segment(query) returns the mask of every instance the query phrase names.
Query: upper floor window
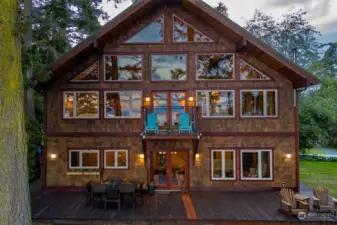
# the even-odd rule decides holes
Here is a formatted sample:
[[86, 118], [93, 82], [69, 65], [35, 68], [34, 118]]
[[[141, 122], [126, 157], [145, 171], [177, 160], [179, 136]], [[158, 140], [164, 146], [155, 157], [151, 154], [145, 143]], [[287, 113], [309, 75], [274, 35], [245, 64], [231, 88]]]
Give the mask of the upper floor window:
[[234, 79], [234, 54], [204, 54], [200, 55], [196, 55], [196, 74], [197, 80], [230, 80]]
[[243, 80], [270, 80], [270, 78], [259, 71], [253, 67], [243, 60], [240, 60], [240, 79]]
[[109, 169], [127, 169], [128, 167], [128, 151], [126, 150], [105, 150], [104, 153], [104, 168]]
[[173, 38], [174, 42], [213, 42], [210, 38], [203, 34], [199, 31], [191, 26], [187, 23], [179, 18], [175, 16], [173, 16]]
[[149, 25], [143, 29], [131, 38], [130, 39], [125, 42], [127, 43], [163, 43], [164, 41], [164, 15], [162, 15]]
[[121, 91], [117, 92], [105, 92], [105, 118], [119, 118], [123, 117], [132, 118], [140, 118], [141, 116], [142, 93], [141, 91]]
[[98, 169], [99, 167], [99, 150], [69, 150], [69, 168], [72, 169]]
[[108, 55], [110, 56], [105, 56], [105, 80], [108, 81], [138, 81], [142, 80], [142, 71], [143, 57], [140, 55], [122, 55], [116, 56]]
[[211, 167], [212, 175], [212, 180], [234, 180], [236, 179], [236, 175], [235, 170], [236, 172], [236, 168], [235, 161], [236, 163], [235, 154], [235, 150], [212, 150], [211, 152], [212, 156], [211, 159], [211, 163], [212, 169]]
[[202, 116], [205, 117], [234, 117], [235, 113], [234, 112], [234, 91], [229, 91], [221, 90], [219, 91], [213, 90], [211, 91], [197, 91], [197, 102], [198, 106], [201, 106], [202, 112]]
[[246, 150], [241, 150], [241, 179], [244, 180], [272, 180], [272, 160], [272, 151], [270, 150], [252, 150], [244, 149]]
[[97, 91], [80, 91], [72, 92], [68, 91], [63, 93], [63, 116], [65, 119], [74, 118], [99, 118], [99, 92]]
[[80, 81], [84, 81], [88, 82], [99, 81], [99, 63], [97, 60], [96, 62], [86, 69], [71, 79], [71, 81], [77, 82]]
[[187, 59], [186, 55], [152, 55], [152, 81], [159, 81], [182, 80], [186, 80], [187, 78], [186, 68], [187, 66]]
[[241, 116], [244, 117], [276, 117], [277, 115], [277, 90], [241, 90]]

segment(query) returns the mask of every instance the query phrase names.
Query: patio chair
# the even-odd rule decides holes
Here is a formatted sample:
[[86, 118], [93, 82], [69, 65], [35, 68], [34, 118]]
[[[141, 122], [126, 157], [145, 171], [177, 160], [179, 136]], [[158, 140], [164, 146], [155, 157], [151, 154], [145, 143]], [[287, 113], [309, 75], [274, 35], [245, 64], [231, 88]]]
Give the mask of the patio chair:
[[185, 132], [190, 133], [188, 134], [192, 134], [192, 124], [191, 124], [189, 115], [186, 113], [182, 113], [180, 114], [179, 129], [179, 134], [181, 134]]
[[86, 186], [87, 195], [86, 196], [86, 204], [88, 203], [92, 203], [94, 200], [94, 194], [93, 194], [91, 182], [88, 182]]
[[132, 198], [132, 204], [134, 209], [135, 203], [135, 198], [136, 184], [132, 183], [123, 183], [119, 185], [119, 191], [122, 195], [123, 193], [123, 199], [124, 201], [124, 196], [126, 195], [130, 195]]
[[147, 121], [144, 121], [145, 133], [146, 134], [150, 133], [154, 133], [157, 134], [159, 132], [157, 120], [157, 114], [155, 113], [151, 113], [147, 115]]
[[314, 202], [313, 206], [316, 210], [320, 211], [323, 207], [323, 209], [333, 210], [337, 210], [337, 199], [332, 197], [333, 206], [329, 204], [329, 194], [328, 189], [320, 186], [317, 186], [313, 188], [313, 194], [312, 198]]
[[106, 192], [104, 201], [105, 201], [104, 209], [106, 209], [107, 205], [107, 203], [111, 202], [114, 203], [118, 203], [118, 212], [120, 209], [120, 205], [121, 199], [120, 194], [118, 190], [119, 189], [113, 188], [108, 187], [107, 189], [106, 187]]
[[[309, 205], [308, 203], [304, 201], [296, 200], [294, 197], [295, 194], [293, 190], [291, 189], [286, 188], [282, 188], [280, 192], [281, 199], [280, 200], [280, 210], [282, 210], [288, 213], [291, 217], [294, 215], [298, 215], [299, 212], [302, 212], [307, 213], [309, 210]], [[301, 204], [304, 207], [302, 208], [297, 208], [297, 204], [294, 204], [295, 202], [298, 203], [297, 202]], [[283, 205], [287, 207], [284, 210]]]

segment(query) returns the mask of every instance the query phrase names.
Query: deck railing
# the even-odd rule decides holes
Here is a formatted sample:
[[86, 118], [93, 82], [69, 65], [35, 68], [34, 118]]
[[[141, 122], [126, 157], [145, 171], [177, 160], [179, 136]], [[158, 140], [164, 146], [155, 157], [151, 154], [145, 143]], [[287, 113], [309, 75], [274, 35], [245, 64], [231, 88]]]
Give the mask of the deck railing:
[[[201, 116], [201, 112], [200, 107], [182, 106], [172, 106], [168, 107], [166, 106], [159, 106], [157, 107], [142, 107], [142, 117], [143, 135], [150, 136], [195, 136], [199, 134], [199, 120]], [[153, 118], [157, 118], [155, 124], [158, 130], [148, 129], [153, 123]]]

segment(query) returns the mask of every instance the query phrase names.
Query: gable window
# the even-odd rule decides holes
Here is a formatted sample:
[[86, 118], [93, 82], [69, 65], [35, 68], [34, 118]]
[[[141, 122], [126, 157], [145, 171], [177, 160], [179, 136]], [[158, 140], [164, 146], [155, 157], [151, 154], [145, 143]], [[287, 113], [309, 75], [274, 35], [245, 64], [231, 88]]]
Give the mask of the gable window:
[[104, 153], [104, 168], [109, 169], [127, 169], [128, 167], [128, 151], [126, 150], [105, 150]]
[[197, 80], [230, 80], [234, 79], [234, 54], [207, 54], [203, 55], [197, 55], [196, 58], [196, 74]]
[[211, 159], [211, 163], [212, 169], [211, 167], [212, 175], [212, 180], [235, 180], [236, 178], [236, 172], [235, 174], [236, 169], [235, 150], [212, 150], [211, 152], [212, 156]]
[[163, 81], [178, 80], [182, 81], [187, 79], [186, 66], [187, 68], [187, 59], [186, 55], [152, 55], [152, 81]]
[[272, 151], [270, 150], [252, 150], [246, 149], [248, 150], [241, 150], [241, 179], [244, 180], [272, 180]]
[[121, 91], [117, 92], [105, 92], [105, 118], [119, 118], [123, 117], [130, 118], [140, 118], [141, 116], [142, 95], [142, 91]]
[[71, 81], [75, 82], [82, 81], [91, 82], [95, 81], [99, 81], [99, 63], [97, 60], [96, 62], [86, 69], [71, 79]]
[[143, 57], [140, 55], [118, 55], [120, 56], [114, 55], [108, 55], [110, 56], [105, 56], [105, 81], [138, 81], [142, 80], [142, 71]]
[[143, 29], [131, 38], [124, 43], [163, 43], [164, 41], [164, 15], [162, 15], [149, 25]]
[[234, 91], [220, 90], [210, 90], [208, 91], [197, 91], [197, 106], [201, 106], [202, 112], [202, 116], [205, 117], [234, 117], [235, 114], [234, 109], [234, 101], [235, 103], [234, 96]]
[[99, 167], [99, 150], [69, 150], [69, 168], [72, 169], [98, 169]]
[[174, 42], [213, 42], [210, 38], [203, 34], [199, 31], [191, 26], [187, 23], [179, 18], [175, 16], [173, 16], [173, 38]]
[[63, 116], [65, 119], [76, 118], [99, 118], [99, 92], [97, 91], [80, 91], [72, 92], [68, 91], [63, 93]]
[[277, 90], [241, 90], [241, 116], [244, 117], [277, 117]]
[[259, 71], [253, 67], [243, 60], [240, 60], [240, 79], [243, 80], [270, 80], [270, 78]]

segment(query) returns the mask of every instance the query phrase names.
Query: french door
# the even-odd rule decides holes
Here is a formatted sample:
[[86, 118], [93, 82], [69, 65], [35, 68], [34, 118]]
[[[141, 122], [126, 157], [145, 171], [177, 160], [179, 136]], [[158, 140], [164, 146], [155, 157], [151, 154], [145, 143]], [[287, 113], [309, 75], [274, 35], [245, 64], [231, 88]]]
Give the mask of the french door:
[[188, 187], [189, 171], [188, 167], [189, 163], [188, 150], [184, 151], [151, 151], [151, 179], [155, 184], [157, 189], [170, 190], [180, 190], [182, 186]]

